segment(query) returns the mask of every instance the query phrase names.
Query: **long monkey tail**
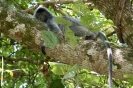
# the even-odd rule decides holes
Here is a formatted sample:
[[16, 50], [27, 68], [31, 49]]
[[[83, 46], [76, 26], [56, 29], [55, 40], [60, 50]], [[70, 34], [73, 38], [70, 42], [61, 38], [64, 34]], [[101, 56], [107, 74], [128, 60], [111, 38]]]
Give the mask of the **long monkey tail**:
[[109, 43], [107, 38], [106, 37], [102, 32], [98, 32], [97, 37], [98, 38], [99, 38], [104, 42], [107, 49], [107, 53], [109, 64], [109, 72], [108, 77], [109, 77], [108, 81], [109, 85], [109, 88], [112, 88], [112, 50]]

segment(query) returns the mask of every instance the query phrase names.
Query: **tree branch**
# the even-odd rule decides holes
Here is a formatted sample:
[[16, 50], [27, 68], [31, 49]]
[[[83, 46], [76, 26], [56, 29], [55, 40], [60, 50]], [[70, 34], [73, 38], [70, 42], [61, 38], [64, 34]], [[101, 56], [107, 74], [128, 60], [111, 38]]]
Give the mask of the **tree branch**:
[[[43, 59], [37, 62], [32, 60], [33, 59], [25, 58], [18, 58], [16, 59], [8, 57], [4, 57], [4, 60], [7, 62], [13, 64], [11, 63], [15, 62], [19, 63], [17, 62], [22, 61], [27, 62], [31, 64], [38, 65], [42, 64], [47, 60]], [[2, 58], [1, 56], [0, 58]]]

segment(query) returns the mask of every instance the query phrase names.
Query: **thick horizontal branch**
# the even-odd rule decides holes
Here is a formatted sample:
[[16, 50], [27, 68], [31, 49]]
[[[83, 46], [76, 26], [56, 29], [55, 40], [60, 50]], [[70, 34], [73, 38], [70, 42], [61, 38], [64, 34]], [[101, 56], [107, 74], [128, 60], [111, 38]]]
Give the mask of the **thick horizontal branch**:
[[[55, 48], [55, 49], [46, 48], [46, 52], [48, 56], [54, 58], [54, 59], [64, 63], [72, 65], [77, 64], [81, 67], [87, 69], [95, 71], [101, 74], [102, 75], [107, 75], [108, 73], [108, 61], [107, 57], [106, 50], [103, 43], [98, 42], [94, 41], [83, 41], [78, 44], [79, 45], [73, 46], [71, 46], [67, 44], [58, 44]], [[43, 29], [47, 30], [47, 29], [44, 24], [30, 17], [26, 14], [22, 12], [19, 12], [15, 10], [12, 8], [5, 8], [1, 2], [0, 4], [0, 28], [0, 32], [4, 33], [4, 34], [9, 36], [10, 38], [14, 39], [19, 42], [28, 46], [29, 46], [35, 50], [40, 52], [40, 46], [42, 45], [43, 41], [43, 39], [39, 30], [36, 29]], [[113, 50], [113, 77], [115, 78], [122, 79], [126, 80], [123, 77], [124, 74], [133, 74], [133, 54], [131, 49], [129, 48], [116, 48], [113, 46], [111, 46]]]
[[[87, 69], [92, 70], [99, 73], [103, 75], [107, 75], [108, 73], [108, 60], [106, 50], [103, 43], [92, 41], [84, 41], [83, 43], [74, 47], [71, 46], [67, 44], [63, 44], [57, 45], [57, 47], [56, 48], [52, 50], [47, 48], [47, 55], [61, 62], [73, 65], [76, 64], [77, 64], [81, 67]], [[132, 64], [133, 58], [133, 54], [131, 49], [127, 48], [116, 48], [113, 46], [112, 45], [113, 53], [113, 77], [116, 78], [126, 80], [123, 77], [124, 74], [132, 74], [133, 72], [133, 62]]]

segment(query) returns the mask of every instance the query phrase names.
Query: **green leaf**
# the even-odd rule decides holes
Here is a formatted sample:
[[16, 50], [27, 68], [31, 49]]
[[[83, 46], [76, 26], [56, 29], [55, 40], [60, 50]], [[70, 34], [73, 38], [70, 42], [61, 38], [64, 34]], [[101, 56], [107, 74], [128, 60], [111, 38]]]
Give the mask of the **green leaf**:
[[54, 79], [56, 80], [52, 81], [52, 83], [51, 83], [49, 88], [64, 88], [66, 87], [62, 84], [61, 79]]
[[60, 17], [56, 17], [55, 19], [54, 17], [54, 21], [58, 23], [59, 24], [61, 24], [67, 26], [73, 25], [71, 24], [73, 23], [69, 21], [64, 19], [65, 18]]
[[68, 70], [68, 72], [76, 71], [75, 72], [79, 69], [79, 68], [77, 64], [76, 63], [73, 67]]
[[125, 73], [124, 78], [128, 79], [129, 83], [132, 84], [133, 84], [133, 74], [126, 74]]
[[75, 64], [72, 68], [71, 67], [65, 75], [64, 75], [63, 79], [67, 79], [70, 78], [75, 77], [76, 73], [77, 72], [79, 68], [77, 64]]
[[59, 42], [58, 38], [57, 37], [53, 32], [49, 31], [48, 31], [42, 30], [44, 31], [41, 31], [45, 42], [45, 46], [50, 48], [53, 49], [54, 49], [54, 48]]
[[74, 34], [73, 31], [68, 27], [73, 24], [72, 23], [72, 22], [69, 21], [59, 17], [58, 17], [54, 19], [58, 24], [61, 24], [65, 26], [65, 36], [68, 44], [73, 45], [71, 46], [75, 46], [77, 43], [77, 39]]
[[74, 72], [69, 72], [65, 75], [64, 75], [63, 79], [65, 79], [72, 78], [76, 76], [76, 73]]
[[64, 75], [68, 67], [69, 66], [64, 64], [58, 63], [53, 63], [55, 64], [50, 64], [51, 67], [52, 65], [52, 72], [57, 75]]
[[69, 44], [73, 46], [75, 46], [77, 43], [77, 39], [72, 30], [67, 27], [65, 31], [65, 36], [68, 43]]

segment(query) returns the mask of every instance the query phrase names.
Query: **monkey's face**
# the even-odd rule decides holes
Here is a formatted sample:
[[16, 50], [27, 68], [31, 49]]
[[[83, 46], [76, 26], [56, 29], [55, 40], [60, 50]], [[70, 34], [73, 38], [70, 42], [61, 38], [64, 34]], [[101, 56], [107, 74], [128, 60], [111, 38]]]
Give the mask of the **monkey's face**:
[[36, 18], [41, 21], [46, 23], [48, 18], [47, 19], [48, 15], [46, 12], [38, 12], [40, 13], [36, 13]]
[[48, 20], [48, 19], [52, 19], [52, 14], [50, 14], [50, 13], [47, 9], [43, 8], [38, 8], [40, 9], [37, 9], [35, 14], [35, 18], [41, 21], [46, 23]]

